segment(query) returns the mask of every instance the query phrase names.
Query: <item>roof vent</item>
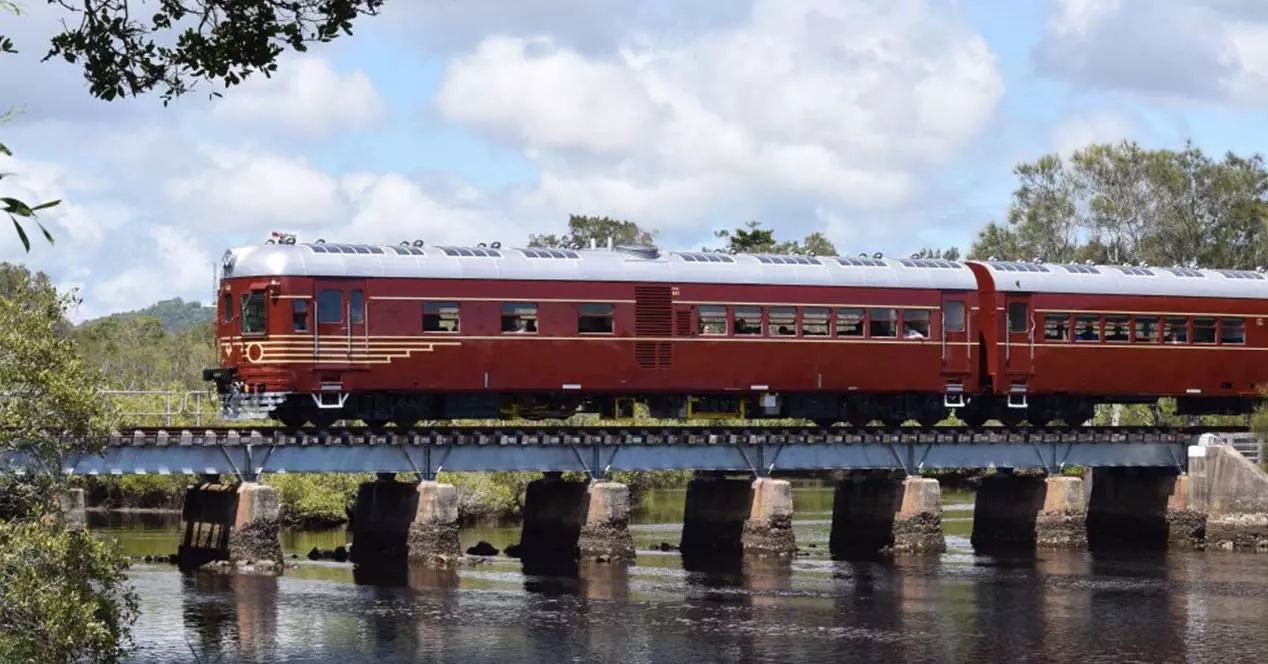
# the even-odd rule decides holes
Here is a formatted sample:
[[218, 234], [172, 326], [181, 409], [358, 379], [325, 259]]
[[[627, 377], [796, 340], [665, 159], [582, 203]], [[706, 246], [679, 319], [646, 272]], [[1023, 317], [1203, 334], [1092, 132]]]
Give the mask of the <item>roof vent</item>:
[[615, 245], [614, 250], [648, 259], [654, 259], [660, 257], [660, 252], [659, 248], [653, 245]]

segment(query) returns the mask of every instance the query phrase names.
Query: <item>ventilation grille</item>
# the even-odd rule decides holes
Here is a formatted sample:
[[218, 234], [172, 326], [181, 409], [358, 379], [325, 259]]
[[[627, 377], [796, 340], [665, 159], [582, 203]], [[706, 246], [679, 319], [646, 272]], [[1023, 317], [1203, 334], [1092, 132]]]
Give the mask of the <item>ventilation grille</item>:
[[[671, 292], [670, 287], [661, 287], [635, 287], [635, 333], [637, 337], [667, 337], [671, 335], [673, 318]], [[635, 343], [635, 355], [638, 366], [642, 368], [670, 368], [672, 361], [672, 345], [667, 342], [640, 341]]]
[[687, 309], [681, 309], [676, 312], [675, 319], [675, 336], [680, 337], [688, 337], [692, 336], [692, 329], [691, 310]]

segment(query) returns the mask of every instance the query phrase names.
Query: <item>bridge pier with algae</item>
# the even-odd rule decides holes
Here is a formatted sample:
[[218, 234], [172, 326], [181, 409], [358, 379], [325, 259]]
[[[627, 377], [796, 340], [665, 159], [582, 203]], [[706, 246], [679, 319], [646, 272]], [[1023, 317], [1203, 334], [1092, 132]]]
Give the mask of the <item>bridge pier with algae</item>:
[[546, 473], [544, 477], [530, 483], [526, 490], [521, 539], [514, 552], [517, 557], [530, 560], [556, 559], [562, 561], [585, 560], [601, 562], [631, 561], [635, 558], [634, 544], [628, 529], [630, 510], [629, 490], [626, 485], [610, 481], [576, 482], [563, 480], [560, 473]]
[[942, 516], [940, 486], [936, 479], [916, 476], [897, 478], [887, 471], [871, 472], [857, 472], [836, 484], [829, 547], [833, 556], [842, 558], [867, 557], [883, 553], [940, 553], [946, 550], [945, 538], [942, 531]]
[[353, 536], [350, 558], [356, 564], [409, 561], [442, 566], [451, 564], [460, 559], [458, 500], [456, 488], [452, 485], [431, 480], [416, 482], [397, 482], [393, 473], [383, 473], [374, 480], [359, 485], [350, 525]]
[[684, 556], [706, 556], [791, 557], [797, 551], [792, 527], [793, 502], [790, 483], [786, 480], [766, 478], [748, 479], [730, 479], [720, 474], [700, 474], [688, 484], [680, 549]]
[[220, 483], [213, 478], [205, 478], [204, 482], [187, 488], [182, 511], [185, 530], [177, 555], [178, 565], [184, 569], [194, 569], [210, 562], [226, 560], [233, 563], [270, 561], [280, 569], [283, 563], [283, 554], [279, 538], [281, 505], [275, 487], [247, 481], [238, 485]]

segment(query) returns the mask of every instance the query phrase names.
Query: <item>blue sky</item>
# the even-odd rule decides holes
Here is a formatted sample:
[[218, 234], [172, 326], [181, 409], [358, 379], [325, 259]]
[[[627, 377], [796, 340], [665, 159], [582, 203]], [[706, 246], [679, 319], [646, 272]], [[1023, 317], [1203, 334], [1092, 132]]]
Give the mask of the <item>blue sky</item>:
[[422, 237], [430, 243], [524, 242], [530, 233], [561, 231], [570, 213], [621, 216], [657, 230], [668, 248], [696, 248], [716, 230], [757, 218], [787, 239], [822, 230], [845, 252], [909, 253], [922, 247], [968, 246], [979, 228], [1006, 215], [1015, 163], [1101, 141], [1136, 140], [1150, 147], [1180, 147], [1188, 137], [1212, 154], [1263, 152], [1268, 98], [1268, 3], [1240, 0], [1163, 3], [1139, 0], [744, 0], [722, 3], [699, 0], [473, 0], [432, 3], [390, 0], [383, 15], [359, 19], [353, 36], [284, 59], [274, 79], [254, 79], [211, 102], [199, 91], [164, 109], [156, 96], [110, 103], [91, 101], [74, 66], [38, 60], [62, 13], [32, 0], [28, 14], [12, 22], [22, 55], [0, 57], [5, 100], [23, 111], [2, 133], [18, 156], [1, 162], [0, 194], [67, 201], [46, 218], [59, 243], [23, 253], [12, 234], [0, 234], [0, 257], [49, 272], [60, 285], [81, 290], [80, 318], [137, 308], [166, 297], [209, 300], [213, 262], [227, 247], [264, 240], [273, 229], [352, 242], [391, 242]]

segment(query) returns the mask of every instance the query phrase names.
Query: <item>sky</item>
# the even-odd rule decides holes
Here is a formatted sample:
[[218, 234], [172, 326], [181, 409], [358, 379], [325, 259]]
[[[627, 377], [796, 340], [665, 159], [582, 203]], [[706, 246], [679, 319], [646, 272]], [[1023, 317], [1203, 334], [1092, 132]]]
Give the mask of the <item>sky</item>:
[[226, 90], [207, 83], [164, 108], [159, 95], [106, 102], [93, 99], [78, 67], [59, 61], [39, 62], [64, 13], [40, 0], [27, 0], [24, 16], [0, 16], [0, 33], [13, 36], [19, 55], [0, 55], [0, 101], [20, 111], [0, 132], [15, 157], [0, 157], [0, 195], [64, 202], [42, 217], [58, 241], [52, 246], [37, 238], [27, 254], [12, 231], [0, 231], [0, 259], [46, 271], [61, 288], [79, 288], [78, 321], [175, 297], [211, 302], [215, 262], [230, 247], [264, 242], [274, 230], [341, 243], [524, 244], [530, 233], [564, 232], [569, 214], [607, 215], [657, 230], [661, 247], [691, 250], [714, 244], [713, 231], [757, 220], [786, 240], [821, 230], [844, 253], [908, 254], [923, 247], [967, 247], [983, 225], [1006, 218], [1017, 164], [1054, 152], [1065, 155], [1092, 142], [1134, 140], [1149, 148], [1180, 147], [1189, 139], [1212, 155], [1263, 153], [1268, 134], [1268, 3], [1258, 0], [674, 0], [389, 0], [380, 15], [358, 18], [353, 35], [283, 58], [273, 78], [259, 76]]

